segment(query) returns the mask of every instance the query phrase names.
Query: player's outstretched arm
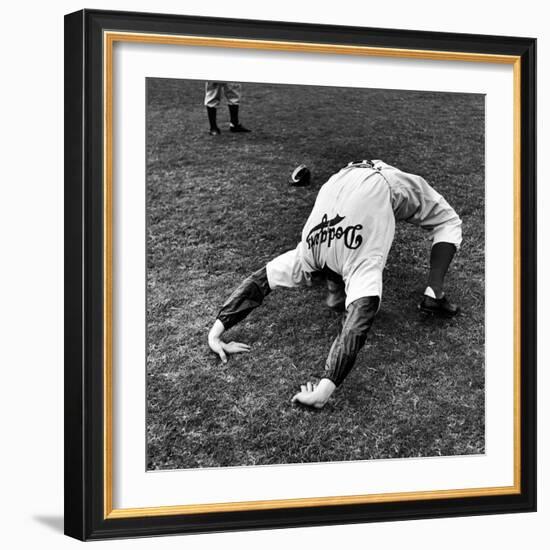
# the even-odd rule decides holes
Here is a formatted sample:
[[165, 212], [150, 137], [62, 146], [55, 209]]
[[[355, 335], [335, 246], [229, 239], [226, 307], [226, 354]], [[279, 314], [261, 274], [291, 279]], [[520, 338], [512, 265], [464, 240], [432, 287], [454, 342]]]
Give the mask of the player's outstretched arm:
[[309, 383], [301, 386], [301, 391], [292, 397], [292, 402], [297, 402], [315, 408], [322, 408], [326, 403], [336, 388], [340, 386], [351, 370], [355, 362], [357, 354], [363, 346], [378, 309], [379, 301], [379, 296], [367, 296], [359, 299], [350, 304], [346, 312], [341, 332], [333, 343], [325, 366], [326, 374], [317, 385]]
[[210, 330], [208, 337], [208, 342], [209, 346], [221, 359], [223, 363], [227, 363], [227, 355], [236, 353], [249, 352], [250, 348], [247, 344], [232, 342], [227, 343], [221, 340], [221, 336], [225, 330], [230, 328], [242, 320], [254, 309], [262, 304], [264, 298], [271, 291], [268, 282], [266, 268], [264, 267], [247, 278], [239, 285], [223, 305], [214, 324]]
[[237, 353], [246, 353], [250, 352], [250, 346], [244, 343], [232, 342], [227, 343], [221, 340], [221, 336], [225, 329], [223, 323], [217, 318], [209, 332], [208, 339], [208, 343], [211, 350], [219, 356], [223, 363], [227, 363], [227, 355]]

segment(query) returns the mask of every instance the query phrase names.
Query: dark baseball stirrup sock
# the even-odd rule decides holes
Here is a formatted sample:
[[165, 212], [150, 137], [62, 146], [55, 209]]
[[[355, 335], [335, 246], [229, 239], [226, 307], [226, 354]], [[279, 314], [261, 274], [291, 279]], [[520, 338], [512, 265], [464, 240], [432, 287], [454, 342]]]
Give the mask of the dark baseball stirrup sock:
[[217, 129], [217, 109], [214, 107], [206, 107], [207, 111], [209, 123], [210, 125], [210, 129], [213, 130]]
[[239, 124], [239, 105], [228, 105], [228, 107], [230, 115], [230, 121], [233, 126], [238, 126]]
[[454, 244], [443, 242], [438, 242], [431, 248], [430, 265], [430, 270], [428, 280], [428, 285], [434, 292], [436, 298], [441, 298], [443, 295], [443, 285], [444, 279], [450, 264], [456, 252], [456, 248]]

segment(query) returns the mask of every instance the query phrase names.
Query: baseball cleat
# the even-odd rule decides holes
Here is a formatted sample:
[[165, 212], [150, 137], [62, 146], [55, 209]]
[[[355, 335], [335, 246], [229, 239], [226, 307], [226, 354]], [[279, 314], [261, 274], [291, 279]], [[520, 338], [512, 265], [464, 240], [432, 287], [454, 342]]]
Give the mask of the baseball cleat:
[[212, 136], [216, 136], [221, 134], [221, 132], [219, 128], [218, 127], [214, 127], [209, 130], [209, 134]]
[[445, 295], [439, 299], [424, 295], [422, 300], [418, 306], [418, 308], [422, 313], [432, 314], [444, 317], [452, 317], [459, 313], [460, 309], [458, 306], [450, 302]]
[[248, 129], [243, 126], [240, 123], [235, 125], [230, 125], [230, 132], [239, 133], [243, 133], [250, 132], [252, 131]]

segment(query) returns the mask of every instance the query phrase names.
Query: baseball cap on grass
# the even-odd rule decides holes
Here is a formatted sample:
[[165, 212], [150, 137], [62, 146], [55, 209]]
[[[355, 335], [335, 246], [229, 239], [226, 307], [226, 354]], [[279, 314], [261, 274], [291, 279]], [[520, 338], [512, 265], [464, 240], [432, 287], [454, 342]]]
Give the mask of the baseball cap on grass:
[[297, 187], [310, 185], [311, 179], [311, 173], [309, 169], [305, 164], [301, 164], [294, 169], [290, 176], [287, 183], [291, 186], [297, 186]]

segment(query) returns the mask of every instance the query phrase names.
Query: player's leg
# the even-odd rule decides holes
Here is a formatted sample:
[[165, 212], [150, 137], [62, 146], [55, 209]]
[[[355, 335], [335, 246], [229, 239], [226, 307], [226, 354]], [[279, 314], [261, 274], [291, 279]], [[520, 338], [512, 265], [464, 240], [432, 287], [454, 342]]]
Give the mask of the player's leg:
[[443, 290], [444, 278], [456, 250], [455, 244], [441, 242], [435, 244], [432, 248], [430, 259], [430, 269], [427, 286], [422, 299], [418, 307], [422, 312], [450, 317], [454, 316], [461, 310], [458, 306], [450, 301]]
[[461, 219], [456, 215], [437, 226], [432, 230], [433, 238], [433, 243], [430, 256], [430, 269], [427, 284], [422, 301], [419, 305], [420, 310], [427, 313], [433, 313], [448, 316], [455, 316], [459, 311], [459, 307], [448, 300], [444, 290], [445, 277], [456, 252], [462, 240]]
[[230, 117], [230, 131], [236, 133], [241, 133], [250, 132], [250, 130], [244, 127], [239, 120], [239, 106], [242, 93], [240, 83], [226, 82], [224, 88], [224, 90], [228, 106]]
[[204, 103], [206, 107], [209, 124], [209, 131], [210, 135], [215, 136], [220, 134], [220, 130], [217, 124], [217, 109], [220, 103], [221, 91], [221, 84], [217, 82], [206, 82], [205, 87], [205, 96]]
[[444, 291], [444, 280], [452, 260], [462, 241], [461, 221], [458, 215], [445, 199], [420, 176], [407, 173], [394, 169], [397, 176], [406, 191], [404, 203], [400, 206], [402, 218], [431, 232], [432, 246], [430, 257], [430, 269], [426, 288], [421, 302], [418, 307], [421, 311], [447, 316], [452, 316], [457, 314], [460, 308], [448, 301]]
[[447, 242], [438, 242], [432, 246], [430, 257], [430, 271], [429, 271], [427, 287], [431, 289], [434, 294], [434, 298], [441, 298], [444, 294], [443, 288], [445, 276], [451, 263], [456, 251], [455, 245]]
[[331, 309], [338, 312], [342, 312], [345, 311], [345, 303], [346, 297], [345, 288], [345, 284], [341, 276], [335, 273], [331, 270], [327, 270], [326, 277], [327, 294], [325, 301], [326, 305]]

